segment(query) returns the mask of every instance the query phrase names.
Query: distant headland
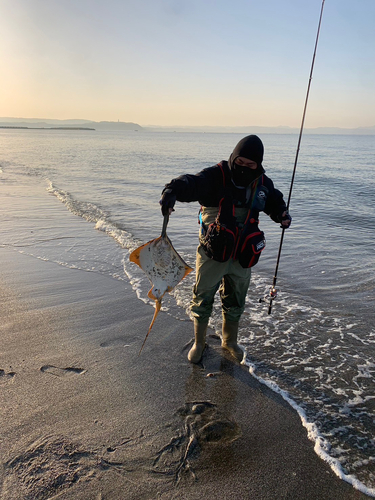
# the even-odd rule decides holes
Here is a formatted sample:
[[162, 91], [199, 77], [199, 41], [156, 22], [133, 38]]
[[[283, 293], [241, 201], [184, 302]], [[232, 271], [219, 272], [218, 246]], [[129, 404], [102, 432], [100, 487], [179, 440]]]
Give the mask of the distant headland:
[[138, 124], [130, 122], [112, 122], [106, 121], [96, 122], [85, 120], [74, 119], [70, 120], [33, 119], [17, 118], [8, 118], [10, 117], [2, 118], [0, 116], [0, 128], [5, 129], [32, 129], [55, 130], [120, 130], [135, 130], [137, 131], [143, 128]]

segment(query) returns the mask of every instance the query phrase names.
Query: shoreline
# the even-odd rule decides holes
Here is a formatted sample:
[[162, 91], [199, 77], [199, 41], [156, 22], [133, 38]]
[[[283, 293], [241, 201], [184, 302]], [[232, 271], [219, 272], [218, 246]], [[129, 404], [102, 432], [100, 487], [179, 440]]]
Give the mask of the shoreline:
[[247, 368], [232, 362], [222, 351], [218, 338], [208, 337], [209, 345], [201, 367], [188, 364], [184, 347], [191, 337], [190, 322], [174, 320], [162, 311], [140, 357], [138, 351], [154, 310], [137, 299], [129, 284], [96, 273], [70, 269], [2, 248], [0, 270], [4, 317], [0, 363], [3, 398], [1, 413], [3, 428], [1, 443], [1, 498], [96, 498], [152, 498], [215, 499], [220, 489], [222, 499], [243, 498], [363, 499], [368, 497], [335, 476], [328, 465], [316, 455], [296, 412], [278, 395], [252, 377]]

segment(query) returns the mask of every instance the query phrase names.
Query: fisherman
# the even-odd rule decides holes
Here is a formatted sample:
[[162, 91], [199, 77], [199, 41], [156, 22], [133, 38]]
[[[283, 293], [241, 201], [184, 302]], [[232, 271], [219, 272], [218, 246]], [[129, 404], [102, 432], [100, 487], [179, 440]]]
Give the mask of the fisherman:
[[238, 142], [227, 162], [223, 160], [219, 164], [205, 169], [196, 175], [186, 174], [172, 180], [163, 190], [160, 202], [163, 215], [171, 214], [174, 209], [175, 202], [189, 202], [198, 201], [201, 205], [199, 216], [200, 223], [199, 242], [196, 261], [196, 278], [191, 305], [191, 312], [194, 319], [194, 329], [195, 341], [187, 356], [191, 363], [200, 363], [205, 346], [206, 333], [215, 295], [218, 290], [221, 298], [223, 322], [222, 327], [222, 347], [226, 349], [240, 362], [243, 358], [243, 352], [237, 343], [239, 322], [245, 306], [245, 300], [251, 277], [251, 268], [256, 264], [265, 245], [264, 233], [258, 227], [260, 210], [264, 212], [283, 228], [288, 228], [292, 220], [289, 214], [281, 192], [275, 188], [271, 179], [265, 175], [265, 171], [262, 165], [264, 150], [263, 143], [257, 135], [249, 135]]

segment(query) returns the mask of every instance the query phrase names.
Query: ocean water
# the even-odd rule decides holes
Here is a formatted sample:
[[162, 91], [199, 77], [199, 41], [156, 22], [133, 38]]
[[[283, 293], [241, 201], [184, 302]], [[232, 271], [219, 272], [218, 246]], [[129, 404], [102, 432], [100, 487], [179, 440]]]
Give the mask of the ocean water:
[[[329, 463], [338, 475], [369, 495], [375, 496], [375, 297], [375, 178], [373, 174], [375, 151], [375, 137], [369, 136], [304, 135], [290, 207], [293, 223], [285, 235], [277, 281], [278, 295], [273, 304], [272, 314], [268, 315], [268, 296], [274, 273], [281, 229], [265, 215], [261, 214], [260, 226], [266, 234], [267, 247], [254, 271], [240, 330], [240, 341], [247, 354], [247, 364], [252, 375], [279, 392], [298, 411], [318, 454]], [[48, 212], [43, 225], [20, 217], [16, 204], [8, 206], [5, 212], [8, 226], [17, 228], [2, 234], [1, 245], [64, 266], [100, 273], [130, 282], [138, 298], [152, 305], [147, 297], [150, 284], [142, 271], [128, 260], [129, 252], [160, 234], [163, 221], [158, 203], [164, 183], [183, 173], [195, 173], [228, 157], [241, 135], [234, 134], [31, 130], [0, 130], [0, 182], [11, 190], [19, 185], [43, 186], [46, 196], [54, 196], [79, 218], [82, 230], [69, 233], [69, 224], [57, 227], [48, 221]], [[288, 196], [298, 136], [265, 134], [261, 137], [265, 146], [264, 167], [278, 189]], [[198, 230], [197, 216], [199, 205], [177, 203], [168, 226], [168, 234], [175, 247], [190, 266], [194, 267]], [[172, 293], [163, 299], [163, 309], [180, 321], [189, 321], [189, 305], [194, 278], [192, 272]], [[210, 325], [219, 332], [221, 327], [220, 301], [216, 300]], [[100, 230], [102, 238], [93, 237]], [[5, 202], [13, 203], [10, 195]]]

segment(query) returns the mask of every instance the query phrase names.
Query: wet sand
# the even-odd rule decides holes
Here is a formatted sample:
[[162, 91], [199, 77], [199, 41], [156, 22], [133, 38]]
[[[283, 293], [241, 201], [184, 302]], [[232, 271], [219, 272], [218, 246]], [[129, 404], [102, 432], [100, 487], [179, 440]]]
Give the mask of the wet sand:
[[42, 261], [7, 248], [0, 248], [1, 343], [0, 348], [1, 433], [0, 442], [0, 499], [217, 499], [363, 499], [368, 498], [337, 477], [315, 453], [297, 414], [283, 399], [251, 377], [246, 368], [235, 363], [222, 352], [218, 338], [211, 337], [201, 366], [190, 365], [187, 360], [187, 344], [193, 335], [189, 321], [178, 321], [161, 312], [141, 355], [137, 355], [153, 314], [152, 308], [137, 299], [129, 284], [95, 273], [69, 269], [50, 262]]

